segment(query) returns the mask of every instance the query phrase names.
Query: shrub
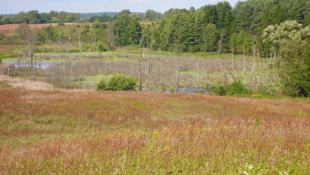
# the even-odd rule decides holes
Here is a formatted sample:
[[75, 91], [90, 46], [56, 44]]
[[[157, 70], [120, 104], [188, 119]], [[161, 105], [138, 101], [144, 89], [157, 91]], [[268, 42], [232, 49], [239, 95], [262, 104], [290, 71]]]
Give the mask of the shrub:
[[106, 90], [107, 84], [105, 80], [103, 78], [97, 85], [97, 90]]
[[260, 94], [265, 97], [274, 97], [280, 94], [280, 90], [274, 87], [260, 87], [257, 91], [258, 94]]
[[176, 92], [175, 91], [175, 87], [174, 86], [170, 86], [169, 88], [169, 92], [172, 93]]
[[102, 43], [99, 43], [97, 47], [99, 52], [101, 53], [105, 51], [107, 51], [104, 47]]
[[214, 85], [209, 84], [207, 83], [205, 87], [205, 89], [208, 89], [206, 90], [211, 91], [217, 95], [224, 96], [225, 96], [227, 92], [227, 90], [225, 86], [220, 84]]
[[15, 39], [17, 40], [14, 40], [13, 44], [16, 45], [23, 45], [25, 42], [24, 41], [20, 39]]
[[59, 21], [58, 26], [65, 26], [65, 24], [61, 22], [60, 23]]
[[235, 81], [228, 86], [227, 87], [227, 91], [226, 95], [231, 96], [242, 96], [249, 95], [251, 93], [241, 81]]
[[126, 91], [130, 90], [134, 90], [136, 87], [136, 82], [135, 78], [131, 76], [129, 77], [127, 77], [123, 75], [115, 75], [107, 82], [103, 79], [99, 82], [97, 86], [97, 90], [109, 90], [113, 91], [122, 90]]
[[35, 45], [43, 45], [42, 42], [35, 42]]
[[2, 40], [6, 39], [5, 35], [3, 34], [5, 33], [0, 33], [0, 40]]
[[0, 40], [0, 44], [9, 44], [9, 41], [6, 39], [2, 39], [4, 40]]

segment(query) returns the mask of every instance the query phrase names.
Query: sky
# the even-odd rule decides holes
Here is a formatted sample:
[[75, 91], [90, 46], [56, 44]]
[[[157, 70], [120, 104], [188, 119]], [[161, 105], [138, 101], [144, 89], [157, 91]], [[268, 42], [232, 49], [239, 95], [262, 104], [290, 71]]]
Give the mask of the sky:
[[[124, 9], [128, 9], [132, 12], [145, 12], [148, 8], [162, 13], [172, 8], [183, 8], [188, 9], [191, 7], [199, 8], [202, 6], [209, 4], [215, 4], [219, 2], [223, 2], [224, 0], [0, 0], [0, 14], [15, 14], [21, 11], [25, 11], [26, 12], [32, 10], [37, 10], [41, 13], [42, 12], [49, 12], [52, 10], [56, 11], [77, 12], [81, 13], [98, 12], [119, 12]], [[228, 2], [233, 6], [240, 0], [225, 0]]]

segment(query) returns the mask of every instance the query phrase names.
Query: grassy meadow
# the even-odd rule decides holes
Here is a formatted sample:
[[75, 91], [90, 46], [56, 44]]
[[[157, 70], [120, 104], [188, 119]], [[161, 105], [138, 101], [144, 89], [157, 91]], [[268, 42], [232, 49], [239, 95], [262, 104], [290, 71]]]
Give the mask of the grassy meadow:
[[174, 94], [147, 92], [102, 92], [86, 90], [59, 91], [36, 91], [17, 89], [11, 89], [2, 84], [0, 91], [0, 174], [308, 174], [310, 165], [310, 108], [309, 101], [292, 99], [281, 99], [275, 100], [210, 96], [201, 94]]
[[[308, 174], [310, 165], [310, 99], [295, 99], [281, 96], [279, 78], [275, 72], [272, 59], [264, 58], [259, 59], [251, 56], [209, 53], [181, 53], [157, 51], [130, 46], [102, 52], [97, 52], [93, 43], [82, 43], [81, 50], [76, 39], [70, 46], [70, 52], [66, 50], [67, 45], [48, 42], [34, 45], [34, 63], [54, 63], [46, 68], [17, 67], [15, 79], [10, 77], [14, 81], [30, 80], [34, 82], [46, 81], [60, 90], [28, 90], [20, 88], [13, 88], [9, 81], [0, 81], [0, 174], [136, 174], [161, 174], [165, 175], [176, 174], [245, 174], [277, 174], [281, 175], [292, 174]], [[207, 83], [214, 85], [227, 85], [234, 81], [242, 81], [252, 92], [245, 98], [215, 96], [204, 94], [182, 94], [164, 93], [174, 88], [177, 70], [179, 73], [179, 87], [205, 88]], [[97, 83], [102, 79], [107, 80], [115, 74], [132, 75], [138, 80], [140, 76], [144, 92], [122, 92], [95, 91]], [[26, 44], [0, 44], [0, 57], [4, 63], [20, 62], [30, 63]], [[58, 32], [67, 34], [74, 30], [81, 32], [86, 26], [71, 25], [53, 27]], [[6, 30], [6, 34], [15, 33], [12, 30]]]

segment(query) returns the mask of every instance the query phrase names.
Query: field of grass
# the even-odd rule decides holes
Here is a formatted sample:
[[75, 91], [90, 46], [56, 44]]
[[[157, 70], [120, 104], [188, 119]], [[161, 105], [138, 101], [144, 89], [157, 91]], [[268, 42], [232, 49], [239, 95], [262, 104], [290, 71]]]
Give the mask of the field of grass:
[[279, 100], [222, 97], [202, 95], [174, 94], [143, 92], [108, 92], [86, 91], [34, 91], [15, 89], [9, 89], [5, 86], [0, 86], [0, 174], [308, 174], [310, 165], [310, 108], [309, 101], [290, 99], [277, 99]]

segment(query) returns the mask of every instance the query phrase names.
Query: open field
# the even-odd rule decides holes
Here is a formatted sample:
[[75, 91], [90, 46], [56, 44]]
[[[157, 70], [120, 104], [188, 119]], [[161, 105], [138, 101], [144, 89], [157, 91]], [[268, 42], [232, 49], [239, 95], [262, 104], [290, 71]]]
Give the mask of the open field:
[[119, 92], [73, 91], [33, 91], [18, 89], [7, 89], [3, 84], [0, 88], [0, 174], [308, 174], [310, 165], [310, 106], [309, 101], [286, 99], [277, 100], [234, 98], [211, 96], [198, 94], [194, 95], [141, 92]]

